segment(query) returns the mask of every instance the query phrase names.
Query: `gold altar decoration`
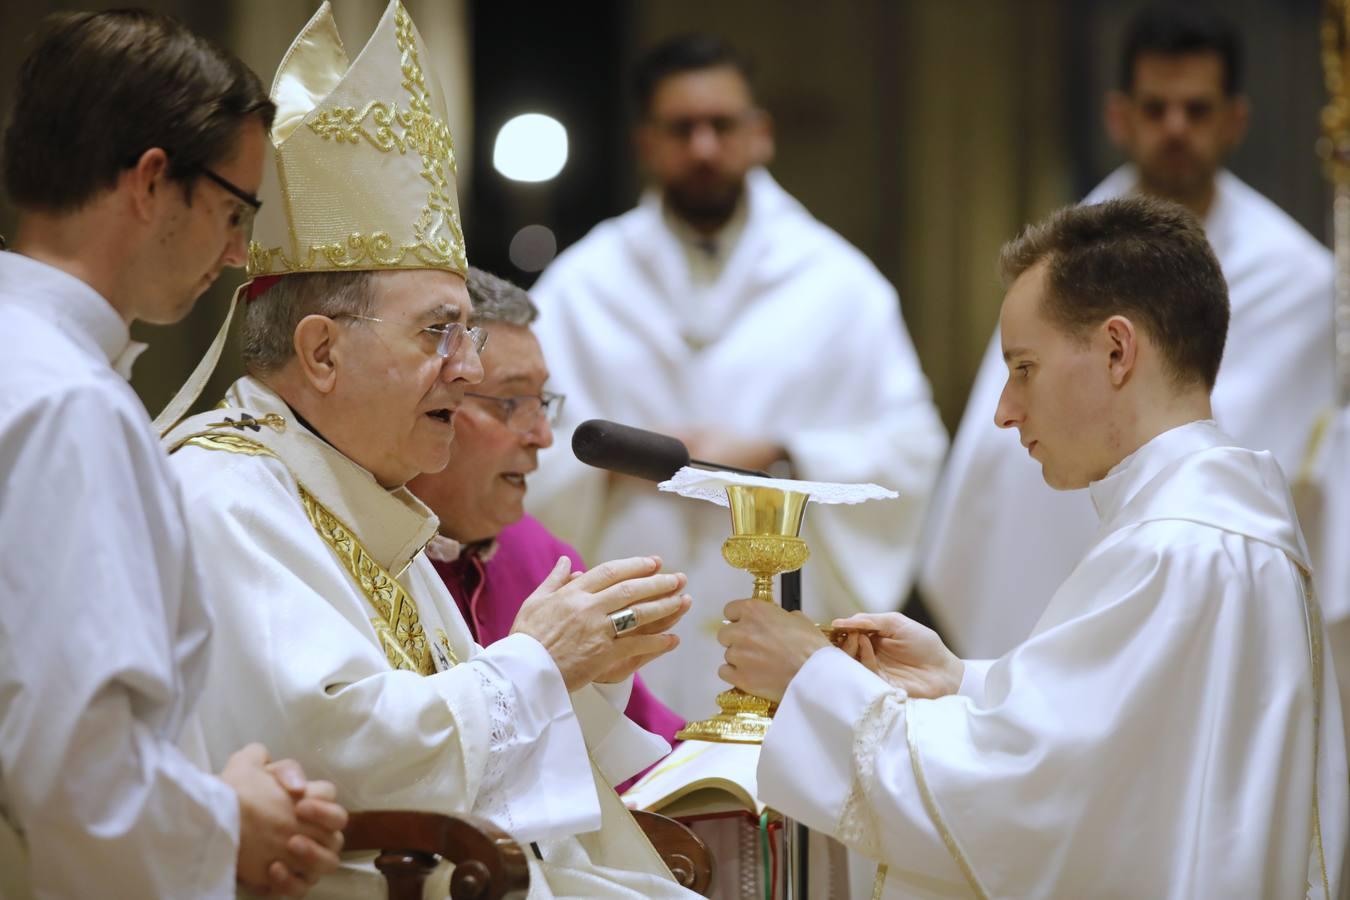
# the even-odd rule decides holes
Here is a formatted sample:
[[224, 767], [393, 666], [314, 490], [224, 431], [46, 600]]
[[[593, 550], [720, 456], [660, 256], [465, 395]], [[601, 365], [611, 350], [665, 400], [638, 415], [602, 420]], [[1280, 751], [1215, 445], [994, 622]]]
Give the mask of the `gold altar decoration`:
[[1321, 29], [1323, 65], [1328, 101], [1322, 112], [1323, 137], [1318, 141], [1318, 153], [1324, 162], [1326, 173], [1334, 188], [1333, 213], [1333, 244], [1335, 263], [1334, 331], [1338, 406], [1343, 407], [1350, 403], [1350, 0], [1327, 0]]
[[[810, 550], [799, 534], [809, 494], [764, 486], [728, 485], [726, 489], [732, 519], [732, 535], [723, 543], [723, 557], [732, 566], [750, 572], [754, 577], [753, 599], [774, 603], [773, 578], [778, 574], [799, 569], [809, 558]], [[733, 688], [718, 694], [717, 701], [720, 712], [711, 718], [687, 724], [675, 737], [682, 740], [754, 744], [762, 743], [776, 707], [773, 702]]]

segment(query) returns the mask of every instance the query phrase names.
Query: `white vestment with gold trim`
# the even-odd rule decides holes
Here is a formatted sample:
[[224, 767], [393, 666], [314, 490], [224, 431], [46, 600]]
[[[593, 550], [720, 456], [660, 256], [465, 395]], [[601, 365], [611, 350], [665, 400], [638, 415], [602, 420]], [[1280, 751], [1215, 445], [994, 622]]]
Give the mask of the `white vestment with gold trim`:
[[[385, 490], [371, 475], [306, 428], [275, 393], [252, 378], [243, 378], [227, 394], [226, 407], [187, 419], [165, 438], [186, 494], [193, 540], [200, 547], [218, 618], [217, 645], [200, 709], [200, 731], [213, 763], [245, 740], [262, 740], [275, 757], [295, 757], [311, 777], [333, 781], [348, 809], [406, 809], [485, 816], [521, 842], [538, 842], [544, 862], [531, 858], [531, 897], [693, 897], [678, 886], [602, 776], [612, 782], [628, 777], [665, 753], [666, 744], [621, 715], [629, 685], [569, 693], [544, 647], [526, 635], [512, 636], [484, 650], [474, 645], [455, 603], [422, 551], [438, 525], [432, 513], [405, 489]], [[311, 897], [380, 897], [384, 887], [372, 868], [352, 864], [323, 880]]]
[[813, 655], [790, 685], [762, 749], [757, 783], [763, 801], [887, 864], [886, 897], [1258, 897], [1284, 900], [1339, 897], [1347, 833], [1347, 773], [1337, 689], [1317, 608], [1307, 588], [1307, 556], [1282, 474], [1270, 454], [1239, 448], [1211, 422], [1194, 422], [1157, 436], [1089, 489], [1101, 521], [1090, 551], [1059, 589], [1030, 639], [994, 662], [968, 662], [961, 693], [934, 700], [912, 700], [832, 647]]

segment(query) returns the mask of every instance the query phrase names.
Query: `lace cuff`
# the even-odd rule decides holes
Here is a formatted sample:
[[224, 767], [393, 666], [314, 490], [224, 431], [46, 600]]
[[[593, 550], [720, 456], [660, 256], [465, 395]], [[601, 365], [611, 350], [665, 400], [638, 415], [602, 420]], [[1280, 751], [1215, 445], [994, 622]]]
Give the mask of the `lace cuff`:
[[517, 743], [513, 696], [507, 685], [494, 678], [482, 666], [470, 666], [479, 680], [488, 703], [490, 718], [490, 728], [487, 760], [474, 811], [509, 832], [514, 832], [515, 826], [510, 799], [512, 792], [504, 788], [512, 755], [511, 750]]
[[509, 832], [519, 841], [533, 841], [592, 831], [600, 827], [601, 817], [595, 778], [577, 718], [558, 669], [546, 650], [530, 636], [518, 633], [494, 643], [465, 664], [478, 676], [487, 720], [486, 732], [477, 741], [487, 749], [480, 783], [472, 808]]
[[880, 824], [866, 793], [876, 780], [877, 755], [885, 745], [884, 738], [894, 727], [899, 716], [903, 713], [907, 695], [901, 691], [887, 691], [880, 694], [867, 706], [856, 727], [853, 748], [853, 778], [841, 811], [836, 833], [841, 841], [873, 859], [883, 859]]

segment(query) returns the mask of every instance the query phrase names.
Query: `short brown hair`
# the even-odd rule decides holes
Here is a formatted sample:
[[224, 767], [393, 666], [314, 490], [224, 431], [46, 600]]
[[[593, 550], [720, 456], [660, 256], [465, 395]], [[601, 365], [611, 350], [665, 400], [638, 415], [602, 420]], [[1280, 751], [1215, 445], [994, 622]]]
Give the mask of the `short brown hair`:
[[238, 129], [249, 116], [257, 116], [265, 128], [270, 128], [275, 109], [257, 76], [232, 54], [196, 34], [171, 17], [142, 10], [119, 10], [103, 12], [61, 13], [45, 18], [33, 39], [33, 47], [19, 69], [15, 103], [4, 138], [3, 179], [7, 192], [18, 207], [57, 213], [75, 211], [101, 191], [113, 186], [121, 172], [134, 164], [147, 149], [162, 148], [170, 157], [169, 176], [183, 183], [190, 199], [193, 181], [200, 169], [229, 158], [236, 148]]
[[1048, 263], [1047, 290], [1041, 307], [1046, 316], [1072, 334], [1082, 336], [1114, 314], [1128, 317], [1149, 334], [1179, 385], [1199, 381], [1212, 390], [1222, 358], [1230, 315], [1227, 286], [1219, 264], [1197, 219], [1180, 205], [1152, 198], [1135, 197], [1061, 209], [1039, 224], [1030, 225], [1001, 249], [1000, 268], [1007, 286], [1042, 260]]

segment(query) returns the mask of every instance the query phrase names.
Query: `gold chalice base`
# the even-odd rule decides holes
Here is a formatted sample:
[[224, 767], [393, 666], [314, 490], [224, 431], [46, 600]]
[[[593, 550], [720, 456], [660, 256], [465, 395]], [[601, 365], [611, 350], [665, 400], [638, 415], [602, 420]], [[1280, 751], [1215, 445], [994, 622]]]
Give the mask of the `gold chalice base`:
[[[689, 723], [675, 735], [676, 739], [724, 743], [762, 744], [778, 704], [734, 688], [719, 694], [716, 699], [720, 710], [718, 714], [703, 720]], [[818, 625], [820, 630], [836, 647], [840, 647], [851, 633], [869, 636], [878, 633], [873, 629], [859, 628], [849, 629]]]
[[723, 743], [762, 744], [777, 704], [734, 688], [719, 694], [716, 699], [721, 711], [712, 717], [696, 722], [690, 722], [675, 735], [677, 739]]

